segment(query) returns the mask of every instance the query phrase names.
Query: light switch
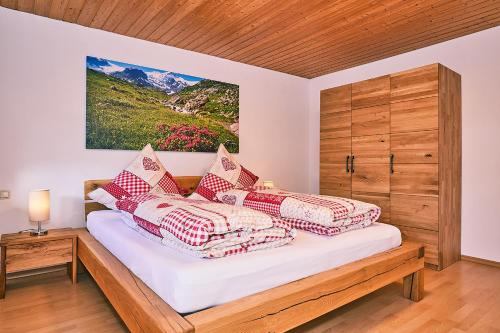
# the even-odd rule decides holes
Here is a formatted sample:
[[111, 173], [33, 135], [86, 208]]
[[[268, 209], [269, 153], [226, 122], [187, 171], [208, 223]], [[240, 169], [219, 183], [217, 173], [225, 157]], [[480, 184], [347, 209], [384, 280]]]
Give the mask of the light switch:
[[10, 197], [10, 191], [6, 190], [0, 190], [0, 200], [9, 199]]

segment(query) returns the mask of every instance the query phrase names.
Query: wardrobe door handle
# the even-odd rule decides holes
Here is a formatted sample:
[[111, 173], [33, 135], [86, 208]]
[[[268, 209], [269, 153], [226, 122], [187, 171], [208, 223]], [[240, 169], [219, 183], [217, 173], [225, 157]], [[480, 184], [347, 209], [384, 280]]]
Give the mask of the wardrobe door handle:
[[349, 173], [350, 172], [349, 167], [349, 160], [350, 156], [348, 154], [346, 157], [346, 173]]
[[390, 173], [393, 174], [394, 172], [394, 154], [390, 154]]
[[354, 160], [355, 156], [353, 154], [351, 157], [351, 173], [353, 174], [355, 169], [354, 168]]

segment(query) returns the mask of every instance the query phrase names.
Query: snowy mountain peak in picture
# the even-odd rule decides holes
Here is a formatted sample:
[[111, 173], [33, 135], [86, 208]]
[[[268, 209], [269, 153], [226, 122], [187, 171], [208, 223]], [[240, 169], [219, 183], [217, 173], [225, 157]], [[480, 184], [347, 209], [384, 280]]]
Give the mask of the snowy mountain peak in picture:
[[148, 81], [154, 86], [168, 93], [175, 93], [187, 87], [195, 84], [200, 81], [188, 81], [169, 72], [150, 72], [147, 73]]
[[173, 94], [178, 92], [187, 87], [192, 86], [202, 81], [203, 79], [196, 77], [140, 66], [88, 56], [87, 59], [87, 68], [136, 84], [143, 87], [151, 87], [165, 92], [168, 94]]

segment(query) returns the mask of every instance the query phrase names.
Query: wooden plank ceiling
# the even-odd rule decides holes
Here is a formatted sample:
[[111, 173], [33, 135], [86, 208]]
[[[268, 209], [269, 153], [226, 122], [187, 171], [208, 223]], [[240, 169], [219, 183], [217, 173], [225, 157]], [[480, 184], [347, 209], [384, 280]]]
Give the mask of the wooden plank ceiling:
[[314, 77], [378, 60], [500, 25], [500, 0], [284, 0], [53, 0], [0, 0], [2, 6], [39, 15], [198, 52], [308, 78]]

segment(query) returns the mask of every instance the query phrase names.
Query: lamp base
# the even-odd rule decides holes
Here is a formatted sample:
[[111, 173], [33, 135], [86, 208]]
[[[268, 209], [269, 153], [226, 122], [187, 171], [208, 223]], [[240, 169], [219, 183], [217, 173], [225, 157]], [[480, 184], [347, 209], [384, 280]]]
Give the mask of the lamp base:
[[30, 229], [29, 231], [31, 236], [44, 236], [48, 234], [48, 230], [44, 229], [39, 229], [41, 230], [35, 229]]
[[48, 234], [48, 230], [46, 229], [42, 229], [41, 226], [41, 221], [38, 221], [38, 228], [36, 229], [30, 229], [29, 231], [31, 236], [43, 236]]

